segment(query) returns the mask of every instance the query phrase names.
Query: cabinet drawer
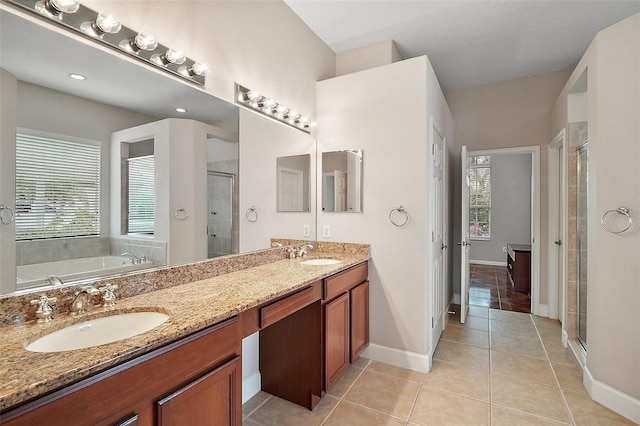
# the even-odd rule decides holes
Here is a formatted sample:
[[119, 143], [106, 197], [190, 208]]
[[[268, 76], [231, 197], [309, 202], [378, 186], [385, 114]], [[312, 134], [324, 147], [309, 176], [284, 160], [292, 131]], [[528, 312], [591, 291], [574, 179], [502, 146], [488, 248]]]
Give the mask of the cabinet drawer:
[[368, 263], [364, 262], [345, 271], [325, 279], [324, 294], [324, 300], [328, 300], [349, 290], [359, 284], [367, 280], [368, 274]]
[[318, 292], [314, 291], [317, 287], [316, 285], [312, 285], [294, 294], [260, 309], [260, 328], [266, 327], [311, 304], [320, 299]]

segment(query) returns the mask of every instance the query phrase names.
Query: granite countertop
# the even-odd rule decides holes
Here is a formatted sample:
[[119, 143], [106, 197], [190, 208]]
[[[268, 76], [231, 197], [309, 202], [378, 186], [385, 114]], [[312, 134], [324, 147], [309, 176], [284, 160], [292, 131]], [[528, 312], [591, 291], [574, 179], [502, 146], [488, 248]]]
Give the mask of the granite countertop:
[[[4, 410], [143, 354], [207, 327], [237, 315], [246, 310], [292, 292], [309, 284], [369, 259], [369, 254], [323, 253], [313, 253], [312, 258], [328, 257], [343, 260], [339, 264], [316, 266], [301, 265], [301, 259], [282, 260], [201, 280], [118, 300], [111, 312], [100, 307], [75, 317], [65, 314], [55, 317], [51, 323], [39, 324], [34, 321], [0, 328], [0, 409]], [[39, 337], [69, 325], [112, 314], [116, 311], [123, 313], [149, 310], [167, 313], [171, 316], [166, 322], [154, 329], [130, 338], [95, 347], [59, 353], [38, 353], [27, 351], [24, 347]]]

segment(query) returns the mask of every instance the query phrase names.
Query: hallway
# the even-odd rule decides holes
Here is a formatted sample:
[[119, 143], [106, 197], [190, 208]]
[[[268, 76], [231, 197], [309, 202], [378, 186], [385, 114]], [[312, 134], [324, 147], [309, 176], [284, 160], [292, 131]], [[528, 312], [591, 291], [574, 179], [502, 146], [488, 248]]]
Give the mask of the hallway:
[[502, 425], [506, 426], [531, 425], [634, 425], [630, 421], [592, 401], [582, 385], [582, 372], [569, 350], [562, 347], [560, 340], [560, 322], [531, 315], [471, 306], [467, 322], [461, 325], [457, 316], [451, 316], [435, 352], [432, 371], [424, 374], [361, 358], [356, 361], [312, 412], [306, 409], [265, 393], [260, 392], [243, 406], [243, 424], [247, 426], [328, 425], [337, 426], [360, 425], [411, 425], [420, 426], [437, 425]]
[[531, 300], [528, 294], [514, 291], [509, 282], [506, 268], [471, 264], [470, 267], [470, 286], [469, 305], [508, 311], [527, 313], [531, 313]]

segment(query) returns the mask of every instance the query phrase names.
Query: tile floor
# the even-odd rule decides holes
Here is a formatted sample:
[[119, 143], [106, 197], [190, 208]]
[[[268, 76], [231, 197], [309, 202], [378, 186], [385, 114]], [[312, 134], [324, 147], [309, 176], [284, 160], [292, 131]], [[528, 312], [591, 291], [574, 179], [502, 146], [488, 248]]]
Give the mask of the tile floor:
[[629, 421], [591, 400], [582, 386], [582, 373], [571, 353], [560, 344], [560, 322], [525, 314], [471, 306], [468, 321], [463, 325], [452, 315], [434, 354], [433, 370], [427, 375], [364, 359], [357, 360], [314, 410], [309, 410], [262, 392], [243, 405], [244, 426], [368, 425], [563, 425], [633, 425]]
[[530, 313], [531, 298], [528, 294], [514, 291], [511, 287], [507, 273], [507, 269], [503, 267], [496, 267], [480, 265], [470, 265], [470, 293], [469, 304], [471, 305], [516, 312]]

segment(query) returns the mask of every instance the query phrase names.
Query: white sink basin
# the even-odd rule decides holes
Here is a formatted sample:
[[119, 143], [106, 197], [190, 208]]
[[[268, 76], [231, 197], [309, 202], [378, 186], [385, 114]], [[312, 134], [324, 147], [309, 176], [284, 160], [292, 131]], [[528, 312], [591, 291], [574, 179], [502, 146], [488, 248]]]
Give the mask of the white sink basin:
[[131, 337], [150, 330], [166, 322], [170, 315], [158, 312], [134, 312], [108, 316], [72, 325], [45, 335], [26, 346], [27, 350], [34, 352], [62, 352], [102, 345]]
[[300, 263], [303, 265], [308, 265], [315, 266], [330, 265], [337, 264], [342, 262], [341, 260], [333, 259], [321, 258], [317, 258], [319, 259], [313, 259], [305, 260]]

